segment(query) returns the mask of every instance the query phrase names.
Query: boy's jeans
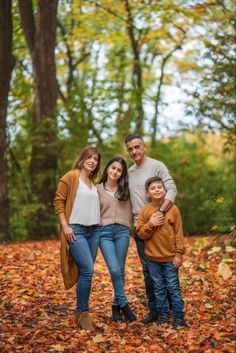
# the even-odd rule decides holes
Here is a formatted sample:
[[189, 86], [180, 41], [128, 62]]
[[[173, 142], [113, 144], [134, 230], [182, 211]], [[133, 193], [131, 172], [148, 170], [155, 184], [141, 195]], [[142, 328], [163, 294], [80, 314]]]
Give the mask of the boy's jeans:
[[124, 287], [124, 283], [125, 273], [124, 275], [125, 263], [126, 257], [130, 239], [130, 234], [129, 229], [125, 226], [117, 224], [111, 224], [113, 225], [100, 226], [100, 243], [99, 243], [101, 251], [110, 273], [115, 293], [114, 294], [114, 299], [113, 304], [118, 306], [123, 307], [128, 303], [127, 298], [125, 294]]
[[136, 230], [136, 228], [134, 228], [134, 239], [136, 243], [138, 254], [142, 265], [144, 278], [145, 285], [146, 295], [148, 299], [148, 306], [150, 311], [155, 311], [156, 313], [156, 300], [154, 291], [154, 287], [153, 280], [150, 273], [148, 265], [148, 261], [149, 261], [145, 254], [144, 249], [144, 241], [138, 237]]
[[88, 305], [91, 288], [92, 278], [94, 270], [94, 263], [96, 258], [99, 242], [99, 225], [85, 226], [77, 224], [71, 224], [69, 226], [72, 228], [77, 240], [69, 244], [69, 250], [75, 262], [78, 267], [80, 273], [79, 278], [77, 284], [76, 292], [77, 302], [77, 310], [81, 311], [81, 312], [89, 310], [89, 305]]
[[167, 288], [170, 294], [172, 304], [173, 316], [175, 318], [183, 319], [184, 317], [183, 308], [184, 310], [184, 304], [179, 283], [178, 269], [173, 268], [173, 262], [156, 262], [149, 260], [148, 265], [153, 281], [154, 285], [154, 289], [157, 303], [157, 310], [159, 315], [164, 316], [169, 316], [169, 312], [167, 296]]

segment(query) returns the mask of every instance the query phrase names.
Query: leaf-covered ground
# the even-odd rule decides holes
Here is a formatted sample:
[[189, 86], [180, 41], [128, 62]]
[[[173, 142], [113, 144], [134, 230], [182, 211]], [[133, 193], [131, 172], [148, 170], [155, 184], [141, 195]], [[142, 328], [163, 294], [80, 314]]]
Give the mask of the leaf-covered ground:
[[233, 278], [235, 268], [234, 259], [235, 254], [233, 240], [229, 236], [203, 237], [186, 238], [187, 248], [184, 267], [182, 267], [180, 275], [186, 311], [186, 320], [189, 327], [172, 332], [170, 325], [164, 328], [159, 327], [154, 323], [148, 326], [143, 325], [140, 321], [147, 312], [141, 268], [134, 243], [132, 239], [129, 251], [126, 268], [126, 290], [130, 303], [139, 320], [132, 323], [115, 323], [111, 321], [112, 288], [109, 276], [100, 252], [97, 258], [90, 302], [92, 318], [96, 326], [96, 331], [92, 333], [78, 330], [74, 318], [75, 293], [74, 288], [68, 291], [64, 290], [59, 267], [59, 241], [28, 242], [0, 246], [0, 352], [31, 352], [35, 353], [48, 352], [69, 352], [73, 353], [86, 352], [142, 352], [165, 353], [178, 352], [186, 353], [205, 352], [224, 353], [235, 352], [235, 340], [234, 297], [235, 285]]

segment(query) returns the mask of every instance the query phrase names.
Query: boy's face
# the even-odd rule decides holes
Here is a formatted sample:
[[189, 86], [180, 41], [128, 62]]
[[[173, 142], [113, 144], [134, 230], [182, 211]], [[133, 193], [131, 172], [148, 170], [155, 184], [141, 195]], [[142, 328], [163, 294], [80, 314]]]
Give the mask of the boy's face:
[[149, 187], [147, 192], [147, 196], [152, 200], [150, 201], [155, 201], [162, 200], [164, 197], [166, 193], [166, 192], [162, 183], [158, 181], [151, 183]]

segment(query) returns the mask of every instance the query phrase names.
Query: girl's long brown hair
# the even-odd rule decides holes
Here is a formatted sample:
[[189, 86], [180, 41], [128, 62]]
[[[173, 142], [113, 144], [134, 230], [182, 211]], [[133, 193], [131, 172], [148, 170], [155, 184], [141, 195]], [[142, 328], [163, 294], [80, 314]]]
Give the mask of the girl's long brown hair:
[[89, 176], [90, 179], [95, 179], [100, 169], [101, 161], [101, 156], [100, 152], [98, 152], [97, 148], [92, 146], [86, 146], [77, 157], [74, 162], [72, 166], [72, 170], [77, 169], [81, 170], [86, 159], [87, 160], [91, 155], [96, 154], [98, 157], [98, 163], [94, 171], [91, 172]]

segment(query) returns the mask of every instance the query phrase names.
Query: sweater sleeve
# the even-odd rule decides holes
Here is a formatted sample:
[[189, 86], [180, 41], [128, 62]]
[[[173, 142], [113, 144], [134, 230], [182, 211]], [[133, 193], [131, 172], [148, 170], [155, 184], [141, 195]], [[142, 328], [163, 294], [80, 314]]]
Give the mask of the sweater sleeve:
[[183, 230], [182, 225], [182, 221], [179, 209], [177, 208], [176, 207], [175, 214], [175, 218], [173, 228], [174, 226], [175, 241], [175, 245], [176, 257], [183, 259], [182, 258], [185, 251], [184, 242]]
[[151, 238], [155, 231], [156, 231], [157, 227], [155, 227], [149, 220], [148, 221], [146, 216], [145, 218], [145, 211], [143, 210], [141, 210], [138, 217], [136, 228], [138, 235], [140, 239], [147, 239]]
[[177, 189], [175, 183], [168, 170], [165, 164], [161, 162], [160, 161], [160, 166], [161, 166], [158, 171], [158, 176], [160, 176], [161, 177], [163, 181], [167, 192], [166, 191], [165, 199], [167, 199], [174, 203], [177, 193]]
[[55, 213], [57, 214], [61, 213], [65, 213], [65, 206], [68, 193], [68, 185], [64, 178], [60, 179], [53, 202], [54, 207], [55, 209]]

